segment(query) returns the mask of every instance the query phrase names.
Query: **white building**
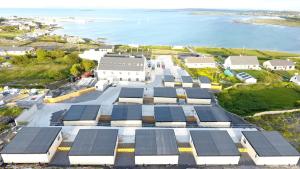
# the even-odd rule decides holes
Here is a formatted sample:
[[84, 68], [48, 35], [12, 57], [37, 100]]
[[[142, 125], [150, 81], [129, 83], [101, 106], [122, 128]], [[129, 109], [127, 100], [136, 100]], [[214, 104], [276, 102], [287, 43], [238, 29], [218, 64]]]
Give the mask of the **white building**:
[[79, 57], [83, 59], [98, 61], [103, 57], [104, 57], [104, 55], [108, 52], [92, 49], [85, 51], [81, 54], [79, 54]]
[[209, 89], [211, 89], [211, 81], [208, 77], [204, 76], [200, 76], [199, 79], [199, 84], [200, 88]]
[[193, 87], [193, 79], [189, 76], [181, 76], [182, 82], [182, 87], [184, 88], [189, 87]]
[[227, 132], [226, 130], [191, 130], [190, 133], [191, 137], [190, 138], [190, 144], [192, 148], [194, 157], [197, 164], [198, 165], [238, 165], [240, 157], [240, 154], [236, 146], [230, 136]]
[[118, 143], [118, 129], [80, 129], [72, 145], [71, 149], [68, 154], [68, 157], [71, 165], [115, 165], [115, 160]]
[[296, 83], [294, 84], [300, 85], [300, 75], [293, 75], [295, 76], [291, 77], [290, 81]]
[[217, 66], [215, 61], [213, 57], [188, 57], [186, 58], [185, 59], [185, 65], [189, 68], [216, 68], [216, 66]]
[[96, 84], [95, 85], [96, 90], [100, 91], [104, 91], [109, 85], [111, 83], [107, 80], [98, 80]]
[[177, 98], [177, 93], [175, 88], [167, 87], [155, 87], [154, 90], [154, 104], [162, 104], [166, 103], [171, 104], [176, 104], [178, 99]]
[[155, 126], [158, 127], [182, 127], [182, 128], [186, 127], [186, 119], [184, 111], [182, 107], [180, 106], [155, 106], [154, 108], [154, 112]]
[[259, 64], [258, 60], [256, 56], [229, 56], [229, 57], [225, 59], [224, 66], [226, 69], [239, 70], [260, 70]]
[[175, 77], [172, 75], [164, 75], [164, 79], [163, 80], [165, 88], [166, 87], [175, 87]]
[[146, 59], [143, 57], [139, 58], [131, 57], [102, 57], [99, 64], [98, 63], [97, 73], [98, 79], [103, 80], [110, 80], [112, 77], [113, 81], [145, 81], [146, 72], [145, 70], [147, 65], [146, 63]]
[[243, 82], [249, 84], [253, 84], [257, 83], [257, 79], [247, 73], [243, 72], [239, 73], [236, 74], [237, 79], [238, 79]]
[[118, 101], [120, 102], [118, 103], [130, 103], [143, 104], [144, 88], [127, 88], [123, 87], [120, 92]]
[[34, 51], [34, 48], [30, 47], [0, 47], [0, 56], [11, 55], [24, 55], [29, 54]]
[[207, 105], [211, 104], [212, 96], [212, 94], [207, 90], [209, 89], [193, 88], [187, 88], [185, 89], [186, 97], [186, 103], [189, 104], [200, 104]]
[[103, 45], [104, 46], [100, 46], [98, 49], [98, 51], [100, 51], [108, 53], [113, 53], [114, 51], [114, 45]]
[[265, 61], [263, 64], [264, 67], [271, 70], [295, 70], [295, 63], [289, 60], [284, 60], [277, 59], [273, 60]]
[[241, 144], [246, 148], [249, 155], [256, 165], [297, 165], [300, 156], [299, 152], [278, 133], [279, 132], [273, 131], [243, 131], [242, 133]]
[[64, 115], [62, 120], [64, 125], [67, 126], [96, 126], [98, 123], [100, 116], [99, 109], [100, 111], [100, 105], [72, 105], [67, 111]]
[[17, 134], [9, 144], [5, 146], [1, 153], [2, 158], [4, 163], [49, 163], [52, 159], [59, 145], [61, 144], [62, 140], [61, 127], [23, 127]]
[[141, 127], [142, 125], [142, 106], [140, 105], [114, 105], [112, 110], [111, 117], [111, 126], [114, 127]]
[[225, 112], [216, 106], [194, 106], [194, 110], [195, 108], [197, 122], [200, 127], [230, 127], [231, 125], [231, 121], [228, 117]]

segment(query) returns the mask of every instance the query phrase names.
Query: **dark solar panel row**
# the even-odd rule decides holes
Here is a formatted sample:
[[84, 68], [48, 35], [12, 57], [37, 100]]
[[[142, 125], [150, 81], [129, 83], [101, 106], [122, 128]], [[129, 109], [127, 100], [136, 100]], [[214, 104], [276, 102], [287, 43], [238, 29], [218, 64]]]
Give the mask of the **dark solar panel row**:
[[143, 98], [144, 93], [144, 89], [142, 88], [123, 88], [125, 87], [121, 88], [120, 95], [119, 93], [119, 98]]
[[112, 121], [125, 120], [141, 120], [142, 118], [142, 106], [140, 105], [114, 105], [112, 111]]
[[217, 107], [213, 106], [194, 106], [194, 108], [199, 119], [203, 122], [230, 122], [230, 120], [224, 111]]
[[95, 120], [98, 114], [100, 107], [100, 105], [72, 105], [68, 111], [65, 114], [63, 118], [64, 121], [71, 121], [88, 120]]
[[186, 122], [186, 118], [183, 110], [182, 107], [178, 106], [158, 106], [154, 108], [155, 116], [155, 121], [158, 122]]
[[176, 90], [175, 88], [167, 87], [155, 87], [154, 90], [154, 97], [163, 97], [172, 98], [176, 98], [177, 96]]
[[185, 90], [187, 97], [187, 98], [198, 99], [212, 99], [212, 95], [213, 94], [209, 93], [208, 89], [194, 88], [186, 88]]

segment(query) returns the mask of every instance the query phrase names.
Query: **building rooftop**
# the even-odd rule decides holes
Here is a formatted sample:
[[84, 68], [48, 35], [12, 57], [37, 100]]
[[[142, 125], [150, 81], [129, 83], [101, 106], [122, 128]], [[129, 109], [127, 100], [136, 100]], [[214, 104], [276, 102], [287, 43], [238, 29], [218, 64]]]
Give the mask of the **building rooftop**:
[[154, 97], [161, 97], [176, 98], [177, 96], [176, 90], [175, 88], [167, 87], [154, 87]]
[[126, 71], [144, 71], [145, 67], [145, 58], [125, 57], [102, 57], [99, 64], [99, 70], [109, 70]]
[[154, 113], [156, 123], [157, 122], [186, 122], [186, 118], [182, 107], [180, 106], [157, 106], [153, 108], [155, 109], [154, 110], [155, 114]]
[[20, 47], [14, 47], [2, 46], [1, 48], [0, 46], [0, 51], [29, 51], [35, 49], [31, 47], [22, 47], [24, 46]]
[[214, 58], [212, 57], [187, 57], [185, 60], [186, 63], [215, 63]]
[[122, 87], [119, 95], [119, 98], [143, 98], [144, 92], [144, 88], [128, 88]]
[[196, 113], [201, 122], [230, 122], [230, 120], [226, 114], [223, 110], [217, 107], [213, 106], [194, 106]]
[[67, 111], [64, 116], [63, 119], [63, 121], [73, 121], [90, 120], [96, 120], [100, 107], [100, 105], [72, 105]]
[[239, 156], [240, 154], [238, 150], [233, 141], [227, 132], [228, 131], [216, 130], [200, 130], [196, 131], [190, 131], [191, 137], [198, 157], [199, 156]]
[[3, 154], [42, 154], [47, 153], [50, 147], [58, 135], [61, 130], [61, 127], [23, 127], [17, 134], [13, 140], [6, 146], [4, 148], [1, 152]]
[[259, 65], [259, 64], [258, 60], [256, 56], [229, 56], [229, 58], [231, 61], [231, 65]]
[[182, 82], [185, 83], [193, 83], [193, 78], [192, 80], [191, 76], [181, 76]]
[[186, 88], [185, 90], [187, 97], [187, 98], [198, 99], [212, 99], [212, 95], [213, 94], [209, 93], [208, 89], [194, 88]]
[[242, 133], [248, 141], [249, 143], [259, 156], [298, 156], [300, 155], [298, 151], [287, 142], [278, 132], [274, 131], [242, 131]]
[[174, 82], [175, 81], [175, 77], [172, 75], [164, 75], [164, 82]]
[[116, 129], [80, 129], [75, 139], [71, 149], [68, 155], [71, 156], [113, 156], [114, 154], [117, 142], [118, 134], [118, 130]]
[[211, 84], [211, 81], [208, 77], [204, 76], [200, 76], [199, 79], [200, 83]]
[[135, 155], [140, 156], [146, 156], [165, 155], [179, 155], [179, 153], [176, 139], [174, 131], [171, 129], [138, 129], [136, 130], [135, 139]]
[[140, 105], [114, 105], [112, 111], [112, 115], [111, 117], [112, 121], [130, 120], [142, 120], [142, 106]]
[[289, 60], [285, 60], [276, 59], [272, 60], [269, 60], [270, 64], [273, 66], [294, 66], [295, 65], [294, 62], [293, 62]]
[[103, 45], [98, 48], [99, 49], [114, 49], [114, 45]]

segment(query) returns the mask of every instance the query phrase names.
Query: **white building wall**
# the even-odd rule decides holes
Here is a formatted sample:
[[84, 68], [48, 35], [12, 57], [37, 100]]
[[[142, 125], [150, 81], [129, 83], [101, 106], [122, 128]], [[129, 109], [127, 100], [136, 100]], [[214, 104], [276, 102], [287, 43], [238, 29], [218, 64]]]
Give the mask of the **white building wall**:
[[142, 125], [142, 120], [114, 120], [116, 121], [111, 121], [111, 126], [114, 127], [141, 127]]
[[187, 104], [202, 104], [207, 105], [211, 104], [211, 99], [198, 99], [186, 98]]
[[174, 87], [175, 86], [175, 82], [164, 82], [164, 86], [167, 87]]
[[145, 71], [125, 71], [119, 70], [121, 71], [102, 70], [97, 70], [97, 73], [98, 79], [103, 80], [108, 80], [113, 79], [115, 81], [145, 81], [145, 77], [146, 75]]
[[216, 64], [214, 63], [185, 63], [185, 65], [189, 68], [216, 68]]
[[85, 121], [63, 121], [64, 126], [96, 126], [98, 124], [98, 120], [94, 120], [88, 121], [89, 120]]
[[186, 88], [184, 87], [191, 87], [189, 88], [193, 87], [193, 83], [182, 83], [182, 87]]
[[177, 102], [177, 98], [170, 98], [158, 97], [154, 97], [154, 103], [157, 104], [168, 103], [172, 104], [176, 104]]
[[163, 165], [174, 164], [172, 165], [178, 164], [179, 155], [166, 155], [164, 156], [135, 156], [135, 164], [138, 165]]
[[186, 127], [186, 122], [155, 122], [155, 126], [160, 127], [176, 127], [177, 128], [182, 127]]
[[119, 102], [122, 103], [132, 103], [143, 104], [143, 98], [119, 98]]
[[200, 81], [200, 88], [212, 89], [211, 88], [211, 84], [205, 83], [201, 83]]

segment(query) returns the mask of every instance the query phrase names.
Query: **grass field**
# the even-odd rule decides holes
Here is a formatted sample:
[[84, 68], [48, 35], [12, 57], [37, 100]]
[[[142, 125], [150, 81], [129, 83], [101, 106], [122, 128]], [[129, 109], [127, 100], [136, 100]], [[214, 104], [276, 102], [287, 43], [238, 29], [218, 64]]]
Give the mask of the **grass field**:
[[255, 85], [241, 86], [230, 88], [232, 89], [224, 90], [218, 94], [218, 98], [220, 105], [229, 111], [236, 114], [243, 116], [249, 116], [255, 113], [264, 111], [275, 110], [294, 109], [292, 108], [300, 107], [299, 103], [300, 101], [300, 89], [294, 85], [288, 84], [267, 85], [263, 84], [257, 84]]
[[264, 70], [241, 70], [236, 72], [245, 72], [249, 74], [258, 80], [259, 83], [273, 83], [280, 82], [282, 81], [282, 77], [277, 74]]
[[300, 112], [295, 112], [293, 113], [276, 114], [272, 115], [266, 115], [246, 118], [246, 120], [266, 130], [271, 131], [275, 130], [279, 132], [299, 151], [300, 151]]

